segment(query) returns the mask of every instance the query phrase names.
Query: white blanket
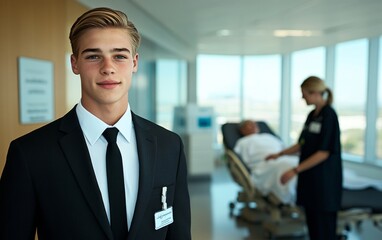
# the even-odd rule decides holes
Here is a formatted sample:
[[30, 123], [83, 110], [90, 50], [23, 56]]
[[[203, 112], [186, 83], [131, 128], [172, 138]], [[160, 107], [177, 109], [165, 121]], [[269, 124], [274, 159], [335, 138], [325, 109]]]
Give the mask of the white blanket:
[[239, 139], [234, 147], [234, 151], [239, 154], [244, 162], [251, 170], [253, 181], [258, 190], [265, 196], [272, 192], [282, 203], [294, 203], [296, 199], [296, 178], [292, 179], [289, 183], [285, 185], [281, 184], [280, 179], [282, 174], [289, 169], [298, 165], [298, 156], [282, 156], [275, 160], [265, 161], [265, 157], [270, 154], [279, 152], [283, 149], [283, 145], [282, 141], [273, 135], [266, 133], [259, 133], [246, 136]]
[[252, 173], [253, 181], [258, 190], [265, 196], [272, 192], [281, 202], [287, 204], [291, 204], [295, 203], [296, 199], [296, 189], [297, 177], [293, 178], [285, 185], [281, 184], [280, 180], [283, 173], [288, 170], [298, 165], [298, 156], [282, 156], [275, 160], [263, 161], [258, 163], [252, 167]]
[[283, 145], [282, 141], [273, 135], [268, 133], [256, 133], [258, 134], [253, 134], [240, 138], [237, 142], [233, 150], [240, 155], [245, 163], [250, 167], [256, 163], [261, 162], [270, 154], [279, 152], [283, 149]]
[[[280, 179], [282, 174], [286, 171], [298, 165], [299, 157], [293, 155], [287, 156], [285, 155], [278, 158], [278, 159], [266, 161], [265, 158], [268, 154], [276, 153], [282, 150], [282, 142], [277, 138], [270, 134], [263, 133], [261, 134], [253, 134], [239, 139], [235, 146], [234, 151], [239, 154], [250, 169], [253, 177], [253, 182], [259, 191], [265, 196], [272, 192], [283, 204], [294, 204], [296, 200], [296, 191], [297, 177], [293, 178], [286, 185], [281, 184]], [[347, 189], [363, 189], [369, 187], [373, 187], [382, 191], [382, 181], [358, 175], [353, 171], [344, 168], [343, 181], [343, 187]]]
[[356, 190], [364, 189], [370, 187], [374, 188], [380, 191], [382, 191], [382, 180], [374, 179], [371, 178], [358, 175], [354, 170], [347, 169], [343, 169], [343, 188], [347, 189]]

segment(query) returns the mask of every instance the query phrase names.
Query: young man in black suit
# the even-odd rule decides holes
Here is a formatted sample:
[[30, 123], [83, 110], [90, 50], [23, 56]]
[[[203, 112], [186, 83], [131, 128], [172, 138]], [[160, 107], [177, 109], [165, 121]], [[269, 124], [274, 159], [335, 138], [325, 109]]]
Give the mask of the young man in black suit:
[[[81, 100], [71, 111], [61, 118], [45, 126], [15, 140], [10, 144], [6, 164], [0, 182], [0, 240], [18, 239], [33, 240], [37, 229], [39, 240], [83, 239], [100, 240], [162, 240], [191, 240], [190, 225], [190, 208], [185, 157], [182, 143], [179, 136], [155, 124], [136, 115], [131, 111], [128, 101], [128, 91], [131, 85], [132, 76], [138, 67], [138, 55], [137, 50], [140, 40], [139, 32], [123, 12], [105, 8], [97, 8], [89, 11], [80, 16], [71, 28], [70, 37], [73, 53], [71, 57], [72, 71], [81, 77]], [[119, 167], [122, 187], [117, 198], [110, 191], [114, 186], [109, 179], [117, 174], [109, 174], [109, 142], [102, 132], [111, 128], [116, 129]], [[122, 208], [113, 208], [115, 200], [122, 204]], [[119, 213], [122, 220], [113, 220]]]

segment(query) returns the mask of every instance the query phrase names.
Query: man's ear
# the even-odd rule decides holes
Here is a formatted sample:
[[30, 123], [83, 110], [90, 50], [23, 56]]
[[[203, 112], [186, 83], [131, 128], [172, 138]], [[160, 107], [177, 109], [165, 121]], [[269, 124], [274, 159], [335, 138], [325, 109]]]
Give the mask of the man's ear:
[[133, 58], [133, 71], [134, 73], [138, 71], [138, 62], [139, 56], [137, 52]]
[[74, 74], [78, 75], [79, 73], [78, 67], [77, 64], [77, 60], [75, 56], [74, 55], [73, 53], [71, 56], [71, 67]]

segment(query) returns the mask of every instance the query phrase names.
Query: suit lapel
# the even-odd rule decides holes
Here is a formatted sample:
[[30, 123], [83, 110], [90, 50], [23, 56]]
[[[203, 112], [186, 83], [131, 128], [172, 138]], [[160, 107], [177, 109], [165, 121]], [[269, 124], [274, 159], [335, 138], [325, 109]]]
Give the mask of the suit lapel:
[[150, 197], [153, 185], [154, 173], [156, 154], [155, 154], [157, 145], [156, 141], [156, 137], [151, 134], [146, 126], [142, 120], [133, 113], [132, 116], [135, 132], [137, 144], [138, 151], [139, 165], [139, 187], [136, 205], [132, 222], [131, 227], [129, 230], [129, 235], [128, 239], [135, 239], [137, 234], [140, 229], [141, 222], [148, 204]]
[[113, 238], [110, 226], [107, 217], [103, 203], [102, 198], [97, 182], [92, 166], [89, 153], [87, 149], [86, 143], [75, 112], [75, 107], [62, 119], [62, 124], [60, 130], [66, 133], [60, 140], [60, 144], [68, 162], [79, 185], [91, 209], [98, 221], [100, 225], [110, 240]]

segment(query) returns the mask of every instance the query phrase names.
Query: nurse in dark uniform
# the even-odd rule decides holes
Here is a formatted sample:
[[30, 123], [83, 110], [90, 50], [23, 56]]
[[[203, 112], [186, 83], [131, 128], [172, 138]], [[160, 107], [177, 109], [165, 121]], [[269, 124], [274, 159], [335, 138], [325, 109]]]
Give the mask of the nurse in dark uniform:
[[342, 188], [342, 164], [341, 155], [340, 132], [337, 114], [331, 105], [333, 100], [332, 92], [325, 84], [323, 80], [317, 77], [311, 76], [306, 79], [301, 85], [302, 95], [308, 105], [314, 105], [315, 109], [310, 112], [305, 123], [298, 141], [295, 145], [283, 150], [279, 153], [268, 156], [267, 159], [273, 159], [286, 154], [300, 153], [300, 160], [298, 166], [286, 172], [282, 175], [280, 180], [284, 184], [294, 177], [298, 175], [297, 194], [297, 204], [301, 206], [305, 209], [306, 220], [311, 240], [327, 240], [336, 239], [337, 212], [340, 208]]

